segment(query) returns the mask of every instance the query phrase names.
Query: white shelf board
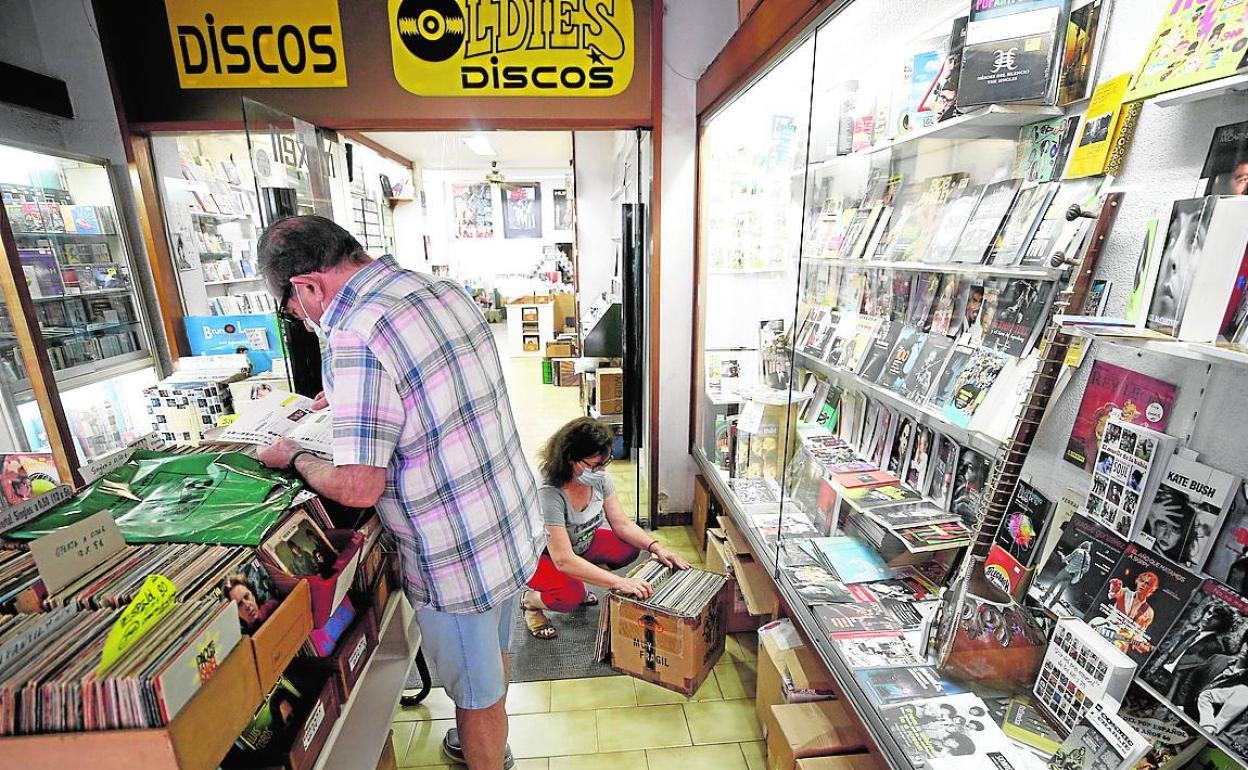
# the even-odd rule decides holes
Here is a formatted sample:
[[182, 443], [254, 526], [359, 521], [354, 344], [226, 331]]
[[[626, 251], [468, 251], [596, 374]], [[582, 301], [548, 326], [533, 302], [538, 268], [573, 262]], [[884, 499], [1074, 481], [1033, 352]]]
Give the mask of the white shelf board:
[[1064, 332], [1115, 345], [1133, 348], [1139, 350], [1212, 364], [1228, 365], [1248, 368], [1248, 352], [1223, 347], [1210, 343], [1199, 343], [1182, 341], [1174, 339], [1160, 339], [1152, 337], [1135, 337], [1116, 334], [1098, 334], [1096, 329], [1082, 326], [1062, 326]]
[[213, 281], [208, 281], [204, 282], [204, 286], [225, 285], [247, 283], [252, 283], [263, 280], [260, 276], [255, 277], [236, 279], [232, 279]]
[[1158, 95], [1152, 98], [1151, 102], [1162, 109], [1166, 109], [1181, 105], [1228, 96], [1248, 94], [1248, 74], [1241, 74]]
[[397, 589], [392, 594], [381, 620], [377, 650], [368, 661], [340, 714], [314, 766], [314, 770], [354, 770], [376, 767], [392, 724], [414, 655], [420, 644], [420, 635], [413, 622], [414, 613], [403, 592]]
[[810, 171], [832, 165], [840, 160], [866, 157], [879, 153], [899, 149], [923, 139], [978, 139], [993, 136], [1004, 135], [1003, 129], [1017, 128], [1038, 121], [1065, 115], [1063, 108], [1042, 105], [989, 105], [939, 123], [931, 127], [851, 153], [808, 163], [805, 169], [793, 171], [793, 177], [801, 176]]
[[1006, 444], [1004, 440], [981, 431], [964, 428], [954, 424], [938, 412], [923, 405], [915, 404], [889, 389], [863, 379], [856, 374], [847, 370], [836, 368], [812, 356], [796, 351], [795, 356], [808, 368], [835, 379], [844, 386], [864, 392], [915, 419], [921, 424], [945, 435], [962, 445], [969, 447], [992, 459], [999, 455]]
[[885, 260], [871, 260], [813, 257], [806, 257], [805, 262], [871, 269], [880, 268], [902, 271], [943, 273], [964, 275], [999, 276], [1018, 278], [1032, 278], [1042, 280], [1058, 280], [1067, 268], [1056, 268], [988, 265], [961, 263], [942, 263], [932, 264], [920, 262], [901, 262]]

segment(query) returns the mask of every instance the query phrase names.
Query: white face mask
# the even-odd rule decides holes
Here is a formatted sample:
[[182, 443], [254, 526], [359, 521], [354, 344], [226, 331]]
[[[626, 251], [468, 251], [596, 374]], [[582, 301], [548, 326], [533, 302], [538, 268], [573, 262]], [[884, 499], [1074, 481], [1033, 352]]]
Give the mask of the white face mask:
[[601, 486], [605, 481], [607, 475], [605, 470], [596, 470], [586, 469], [576, 476], [579, 482], [588, 486]]
[[311, 320], [307, 311], [302, 301], [299, 291], [296, 289], [294, 293], [296, 299], [304, 316], [303, 323], [306, 329], [315, 335], [322, 344], [328, 343], [328, 335], [318, 322]]

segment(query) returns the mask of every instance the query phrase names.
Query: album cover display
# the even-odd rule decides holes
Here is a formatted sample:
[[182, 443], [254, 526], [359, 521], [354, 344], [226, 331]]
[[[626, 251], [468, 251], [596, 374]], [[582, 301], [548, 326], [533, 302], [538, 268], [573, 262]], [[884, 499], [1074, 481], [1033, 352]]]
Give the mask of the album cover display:
[[1049, 305], [1050, 294], [1049, 289], [1038, 282], [1022, 279], [1011, 279], [1006, 281], [998, 296], [993, 317], [984, 338], [984, 346], [1017, 358], [1026, 354], [1034, 345], [1041, 332], [1044, 319]]
[[1075, 514], [1066, 524], [1058, 541], [1034, 578], [1028, 592], [1031, 599], [1054, 614], [1081, 617], [1100, 600], [1101, 589], [1107, 582], [1127, 546], [1127, 540], [1083, 515]]
[[1067, 461], [1088, 471], [1092, 470], [1101, 437], [1110, 418], [1116, 411], [1120, 411], [1125, 421], [1144, 426], [1159, 432], [1165, 432], [1177, 393], [1177, 387], [1170, 383], [1096, 359], [1093, 364], [1071, 432], [1064, 456]]
[[1230, 507], [1232, 498], [1240, 484], [1239, 480], [1229, 474], [1180, 455], [1174, 455], [1166, 467], [1143, 522], [1138, 538], [1139, 542], [1189, 569], [1196, 570], [1205, 564], [1214, 545], [1214, 539], [1222, 529]]
[[946, 419], [961, 427], [967, 427], [990, 390], [1007, 362], [1006, 354], [982, 348], [974, 349], [969, 361], [952, 382], [951, 393], [943, 405], [942, 412]]
[[[1149, 510], [1168, 463], [1174, 461], [1175, 438], [1141, 426], [1135, 425], [1115, 416], [1108, 421], [1100, 443], [1090, 488], [1084, 504], [1084, 511], [1089, 517], [1129, 539], [1139, 533], [1144, 521], [1144, 512]], [[1151, 536], [1144, 545], [1154, 545]]]

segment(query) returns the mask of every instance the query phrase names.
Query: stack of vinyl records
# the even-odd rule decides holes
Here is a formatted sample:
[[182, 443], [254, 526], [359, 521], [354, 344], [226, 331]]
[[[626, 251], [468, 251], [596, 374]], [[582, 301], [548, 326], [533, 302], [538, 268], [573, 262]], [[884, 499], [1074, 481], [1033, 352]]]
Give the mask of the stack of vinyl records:
[[634, 600], [641, 605], [685, 617], [696, 615], [713, 599], [727, 581], [723, 575], [696, 569], [676, 570], [667, 567], [656, 560], [650, 560], [636, 569], [630, 577], [648, 582], [653, 590], [651, 597], [645, 600]]
[[881, 511], [894, 511], [896, 515], [874, 515], [877, 509], [850, 513], [842, 517], [842, 525], [846, 533], [863, 539], [875, 547], [889, 564], [917, 563], [931, 558], [934, 552], [965, 547], [971, 543], [973, 533], [959, 521], [948, 520], [956, 518], [929, 504], [920, 503], [883, 507]]
[[225, 578], [241, 571], [254, 557], [255, 551], [251, 547], [188, 544], [172, 545], [153, 544], [125, 547], [79, 578], [53, 594], [48, 595], [38, 577], [33, 557], [26, 551], [0, 552], [0, 612], [39, 612], [66, 606], [82, 609], [108, 609], [122, 607], [133, 599], [148, 576], [154, 573], [166, 577], [178, 588], [178, 602], [187, 602], [202, 598], [220, 597]]
[[10, 735], [158, 727], [168, 724], [237, 645], [242, 637], [232, 602], [205, 601], [173, 605], [144, 635], [108, 663], [104, 661], [106, 641], [124, 610], [78, 611], [68, 607], [41, 615], [16, 616], [0, 619], [0, 735]]
[[25, 592], [35, 587], [40, 581], [34, 561], [28, 552], [15, 550], [0, 550], [0, 614], [9, 614], [17, 611], [18, 598]]

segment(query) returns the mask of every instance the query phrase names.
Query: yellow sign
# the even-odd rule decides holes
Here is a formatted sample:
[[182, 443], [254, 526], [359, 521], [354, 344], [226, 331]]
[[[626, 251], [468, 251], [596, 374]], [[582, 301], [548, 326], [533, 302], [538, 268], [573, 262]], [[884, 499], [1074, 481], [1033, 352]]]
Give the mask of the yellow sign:
[[176, 591], [174, 584], [163, 576], [152, 574], [147, 577], [134, 600], [126, 607], [106, 638], [100, 663], [97, 669], [97, 675], [103, 675], [173, 607]]
[[420, 96], [553, 96], [564, 97], [613, 96], [625, 91], [631, 81], [634, 68], [634, 25], [632, 0], [388, 0], [391, 47], [395, 75], [402, 88]]
[[181, 87], [185, 89], [345, 87], [348, 83], [337, 0], [165, 0], [172, 46]]

